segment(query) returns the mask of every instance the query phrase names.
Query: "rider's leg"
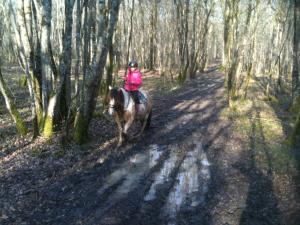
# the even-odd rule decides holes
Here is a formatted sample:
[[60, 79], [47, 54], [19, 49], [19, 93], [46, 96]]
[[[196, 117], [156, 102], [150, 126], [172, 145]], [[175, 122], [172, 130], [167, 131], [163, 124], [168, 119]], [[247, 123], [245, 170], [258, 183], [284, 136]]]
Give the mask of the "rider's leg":
[[131, 91], [131, 94], [135, 104], [135, 108], [136, 112], [138, 111], [138, 107], [139, 105], [137, 104], [140, 104], [138, 93], [137, 89], [136, 91]]

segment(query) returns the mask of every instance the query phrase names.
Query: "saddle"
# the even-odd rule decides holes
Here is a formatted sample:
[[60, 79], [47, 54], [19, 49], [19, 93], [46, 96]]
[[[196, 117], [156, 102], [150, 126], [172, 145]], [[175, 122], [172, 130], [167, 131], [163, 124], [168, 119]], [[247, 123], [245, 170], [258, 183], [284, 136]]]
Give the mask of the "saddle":
[[138, 91], [138, 97], [140, 104], [146, 104], [147, 102], [147, 97], [145, 93], [143, 91], [139, 90]]
[[[135, 102], [136, 107], [136, 111], [138, 111], [139, 107], [139, 106], [143, 106], [146, 105], [148, 99], [147, 98], [146, 92], [145, 92], [142, 90], [138, 90], [137, 95], [138, 100], [139, 104], [136, 104]], [[124, 107], [126, 111], [127, 110], [129, 106], [130, 101], [128, 97], [130, 96], [129, 92], [127, 96], [125, 89], [121, 88], [122, 92], [123, 90], [123, 94], [125, 97], [125, 103]], [[133, 99], [134, 101], [134, 96], [131, 96]]]

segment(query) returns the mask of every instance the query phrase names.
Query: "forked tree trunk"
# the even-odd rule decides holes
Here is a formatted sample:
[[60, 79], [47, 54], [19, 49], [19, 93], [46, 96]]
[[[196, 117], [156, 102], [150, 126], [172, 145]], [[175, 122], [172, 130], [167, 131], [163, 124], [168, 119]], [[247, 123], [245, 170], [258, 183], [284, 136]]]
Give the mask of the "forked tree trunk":
[[[107, 32], [104, 32], [103, 27], [105, 18], [104, 13], [106, 11], [101, 11], [99, 22], [99, 31], [103, 32], [98, 38], [102, 40], [98, 42], [97, 52], [101, 53], [97, 55], [97, 63], [95, 72], [87, 82], [87, 91], [85, 97], [85, 102], [84, 109], [78, 112], [75, 127], [74, 138], [77, 142], [81, 143], [87, 140], [87, 131], [95, 108], [103, 73], [106, 61], [108, 50], [107, 46], [112, 40], [114, 32], [115, 27], [118, 17], [119, 6], [121, 1], [119, 0], [111, 0], [111, 7], [109, 13], [109, 19], [108, 23]], [[103, 0], [99, 0], [99, 8], [105, 7], [105, 3]]]

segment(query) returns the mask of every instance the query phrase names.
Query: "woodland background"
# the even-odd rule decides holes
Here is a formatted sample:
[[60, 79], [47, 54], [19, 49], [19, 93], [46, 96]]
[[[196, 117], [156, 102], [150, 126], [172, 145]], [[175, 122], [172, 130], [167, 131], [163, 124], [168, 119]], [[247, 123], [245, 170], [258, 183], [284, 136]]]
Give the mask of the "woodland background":
[[[225, 74], [226, 97], [230, 108], [236, 98], [247, 98], [249, 83], [254, 76], [259, 75], [264, 77], [265, 96], [272, 99], [287, 93], [287, 106], [299, 112], [299, 46], [300, 28], [299, 1], [223, 0], [175, 1], [154, 0], [156, 1], [138, 0], [125, 1], [83, 0], [54, 1], [48, 0], [1, 1], [1, 69], [9, 68], [13, 65], [19, 65], [23, 70], [19, 78], [28, 88], [31, 114], [30, 129], [34, 138], [40, 135], [51, 137], [56, 129], [65, 129], [68, 136], [70, 132], [79, 143], [87, 139], [86, 132], [100, 96], [104, 106], [109, 84], [115, 84], [118, 78], [118, 71], [125, 68], [130, 59], [137, 59], [142, 69], [159, 71], [159, 75], [168, 82], [181, 84], [188, 80], [195, 78], [197, 71], [203, 72], [206, 66], [213, 62], [219, 61]], [[26, 134], [28, 130], [14, 103], [14, 98], [6, 81], [11, 78], [1, 76], [1, 93], [20, 134]], [[299, 123], [296, 124], [294, 134], [299, 133]]]
[[[0, 0], [0, 224], [132, 224], [156, 225], [167, 224], [195, 224], [218, 225], [222, 224], [257, 225], [262, 224], [277, 225], [281, 224], [298, 225], [300, 220], [300, 87], [299, 83], [300, 53], [300, 0], [63, 0]], [[121, 87], [128, 62], [132, 59], [138, 60], [143, 76], [143, 88], [149, 91], [153, 97], [153, 116], [150, 129], [139, 138], [116, 149], [117, 128], [114, 120], [106, 114], [109, 85]], [[128, 134], [139, 129], [137, 122]], [[197, 204], [190, 203], [194, 198], [199, 200]]]

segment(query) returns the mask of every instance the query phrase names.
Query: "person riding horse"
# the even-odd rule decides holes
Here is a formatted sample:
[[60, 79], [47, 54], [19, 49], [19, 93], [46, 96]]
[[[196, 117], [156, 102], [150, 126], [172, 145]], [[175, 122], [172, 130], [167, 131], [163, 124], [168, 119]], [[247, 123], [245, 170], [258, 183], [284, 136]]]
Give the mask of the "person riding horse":
[[139, 69], [138, 70], [138, 65], [137, 61], [133, 60], [129, 62], [128, 66], [127, 73], [124, 79], [125, 83], [124, 84], [124, 89], [131, 94], [132, 97], [135, 103], [135, 108], [137, 112], [138, 110], [138, 104], [140, 104], [139, 95], [139, 90], [138, 90], [142, 84], [142, 75]]
[[151, 121], [152, 107], [153, 102], [151, 97], [148, 91], [144, 90], [139, 90], [142, 83], [142, 78], [141, 73], [138, 68], [138, 63], [135, 61], [131, 61], [128, 65], [128, 69], [127, 74], [124, 80], [124, 88], [114, 87], [109, 86], [108, 105], [109, 106], [108, 113], [115, 118], [116, 123], [118, 127], [119, 135], [117, 148], [122, 145], [124, 138], [128, 140], [128, 131], [134, 121], [140, 121], [142, 126], [140, 131], [138, 133], [134, 138], [140, 136], [145, 129], [149, 129]]

